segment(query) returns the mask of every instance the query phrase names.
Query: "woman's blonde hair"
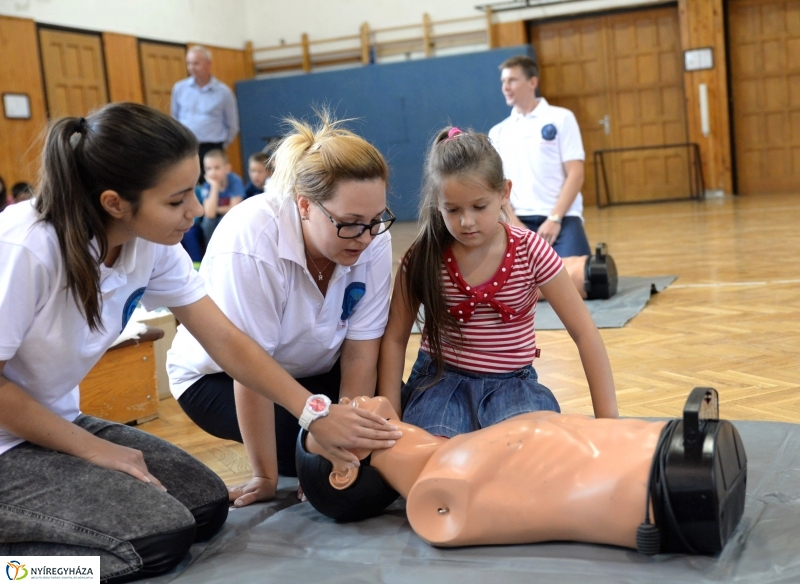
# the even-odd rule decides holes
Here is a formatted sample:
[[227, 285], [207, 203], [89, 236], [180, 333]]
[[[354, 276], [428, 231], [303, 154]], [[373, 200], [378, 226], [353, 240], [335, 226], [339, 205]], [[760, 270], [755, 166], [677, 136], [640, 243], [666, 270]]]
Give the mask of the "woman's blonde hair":
[[388, 165], [378, 150], [362, 138], [342, 127], [343, 121], [336, 121], [327, 109], [315, 110], [319, 121], [315, 128], [306, 122], [293, 118], [283, 120], [292, 130], [281, 142], [271, 159], [275, 170], [271, 182], [278, 196], [290, 197], [295, 201], [300, 193], [315, 202], [323, 202], [331, 198], [336, 184], [343, 180], [362, 181], [376, 179], [388, 180]]

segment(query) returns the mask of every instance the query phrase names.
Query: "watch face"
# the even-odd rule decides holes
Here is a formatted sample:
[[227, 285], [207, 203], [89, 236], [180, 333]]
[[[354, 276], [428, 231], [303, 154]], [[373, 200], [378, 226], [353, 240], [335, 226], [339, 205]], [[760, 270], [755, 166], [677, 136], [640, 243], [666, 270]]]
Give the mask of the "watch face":
[[307, 406], [309, 410], [315, 413], [320, 413], [325, 411], [328, 407], [326, 402], [322, 398], [316, 397], [318, 398], [313, 398], [308, 402]]

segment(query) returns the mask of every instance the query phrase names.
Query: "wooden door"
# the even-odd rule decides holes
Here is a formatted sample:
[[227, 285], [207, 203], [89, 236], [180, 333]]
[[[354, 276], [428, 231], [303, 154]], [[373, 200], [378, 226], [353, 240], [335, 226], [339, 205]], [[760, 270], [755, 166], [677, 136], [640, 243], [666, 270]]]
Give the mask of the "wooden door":
[[[551, 104], [570, 108], [575, 114], [581, 129], [586, 155], [586, 177], [582, 191], [586, 205], [597, 201], [593, 155], [595, 150], [680, 143], [686, 141], [686, 115], [683, 97], [682, 60], [677, 8], [668, 7], [589, 17], [533, 25], [531, 37], [540, 63], [542, 93]], [[690, 193], [688, 150], [677, 149], [651, 150], [606, 155], [606, 171], [614, 202], [626, 202], [687, 197]]]
[[138, 47], [138, 40], [134, 36], [104, 32], [102, 36], [107, 69], [109, 96], [111, 102], [126, 102], [143, 103], [143, 95], [141, 70]]
[[[0, 16], [0, 83], [3, 92], [29, 95], [31, 119], [9, 118], [0, 113], [0, 176], [5, 182], [6, 188], [10, 189], [13, 184], [20, 181], [34, 183], [38, 173], [39, 161], [42, 145], [40, 139], [46, 123], [46, 108], [41, 71], [36, 24], [31, 20], [19, 18]], [[6, 197], [4, 192], [0, 197]]]
[[70, 32], [41, 28], [39, 36], [49, 117], [54, 118], [65, 116], [84, 116], [108, 102], [104, 60], [100, 35]]
[[531, 39], [536, 50], [540, 71], [540, 91], [550, 104], [568, 108], [575, 114], [580, 128], [586, 155], [584, 185], [582, 189], [585, 204], [592, 204], [596, 201], [595, 184], [595, 172], [592, 151], [611, 147], [610, 138], [599, 123], [610, 110], [607, 73], [605, 61], [605, 36], [602, 19], [575, 19], [565, 21], [533, 26]]
[[733, 102], [734, 139], [736, 156], [736, 172], [739, 194], [758, 194], [800, 192], [800, 4], [795, 0], [732, 0], [728, 3], [730, 50], [730, 68]]
[[[611, 129], [615, 148], [686, 143], [687, 129], [683, 82], [682, 54], [677, 10], [672, 7], [612, 15], [605, 18], [610, 39], [609, 63], [611, 84], [609, 89], [613, 106]], [[622, 152], [610, 158], [611, 188], [615, 202], [634, 202], [688, 197], [691, 193], [689, 149], [685, 148], [672, 148]]]
[[166, 114], [170, 114], [170, 106], [171, 92], [175, 83], [187, 77], [186, 58], [186, 48], [182, 46], [148, 42], [140, 42], [139, 47], [142, 69], [145, 104], [160, 110]]

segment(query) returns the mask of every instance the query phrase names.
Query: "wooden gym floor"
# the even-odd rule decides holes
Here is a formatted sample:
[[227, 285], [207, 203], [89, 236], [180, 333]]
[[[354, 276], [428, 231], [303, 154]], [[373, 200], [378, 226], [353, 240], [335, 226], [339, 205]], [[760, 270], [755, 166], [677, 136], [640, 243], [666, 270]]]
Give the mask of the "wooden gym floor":
[[[621, 416], [679, 417], [687, 394], [694, 386], [711, 386], [719, 391], [722, 418], [800, 422], [800, 260], [796, 257], [800, 246], [800, 204], [796, 195], [744, 197], [615, 207], [601, 210], [592, 207], [585, 210], [586, 228], [591, 244], [605, 240], [622, 276], [679, 275], [678, 280], [661, 293], [653, 296], [646, 308], [622, 329], [601, 329], [613, 368]], [[198, 429], [184, 414], [173, 399], [160, 401], [160, 417], [139, 427], [168, 440], [199, 458], [231, 485], [249, 477], [249, 465], [242, 445], [214, 438]], [[588, 390], [576, 348], [566, 331], [541, 331], [536, 335], [543, 356], [534, 363], [541, 381], [553, 391], [565, 413], [592, 414]], [[392, 230], [395, 259], [406, 249], [416, 233], [416, 224], [396, 224]], [[419, 348], [419, 335], [413, 335], [406, 355], [406, 375]]]

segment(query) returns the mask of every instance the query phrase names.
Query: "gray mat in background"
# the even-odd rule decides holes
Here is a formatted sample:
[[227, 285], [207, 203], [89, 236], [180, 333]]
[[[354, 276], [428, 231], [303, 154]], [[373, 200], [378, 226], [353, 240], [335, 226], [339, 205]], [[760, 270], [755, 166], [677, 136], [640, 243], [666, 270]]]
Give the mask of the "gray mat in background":
[[[587, 300], [585, 303], [595, 323], [598, 328], [621, 328], [644, 308], [652, 294], [660, 292], [669, 286], [679, 276], [655, 276], [651, 277], [618, 277], [618, 292], [608, 300]], [[565, 330], [564, 326], [548, 302], [538, 302], [535, 323], [536, 330]], [[411, 332], [417, 334], [421, 332], [415, 321]]]
[[[585, 303], [595, 323], [598, 328], [621, 328], [644, 308], [652, 294], [660, 292], [669, 286], [679, 276], [627, 277], [621, 276], [618, 280], [618, 289], [616, 294], [607, 300], [587, 300]], [[535, 320], [535, 330], [564, 330], [564, 326], [550, 305], [546, 302], [538, 302]]]
[[337, 524], [317, 513], [308, 503], [297, 503], [291, 479], [282, 479], [277, 500], [232, 511], [223, 531], [206, 544], [193, 545], [190, 556], [172, 573], [145, 582], [164, 584], [169, 582], [199, 584], [283, 582], [324, 583], [428, 583], [491, 584], [545, 582], [639, 583], [666, 582], [764, 584], [800, 582], [800, 425], [771, 422], [736, 421], [749, 459], [745, 516], [725, 549], [716, 557], [673, 555], [644, 556], [628, 549], [589, 544], [559, 543], [439, 549], [429, 546], [414, 534], [406, 519], [401, 500], [383, 515], [360, 523]]

